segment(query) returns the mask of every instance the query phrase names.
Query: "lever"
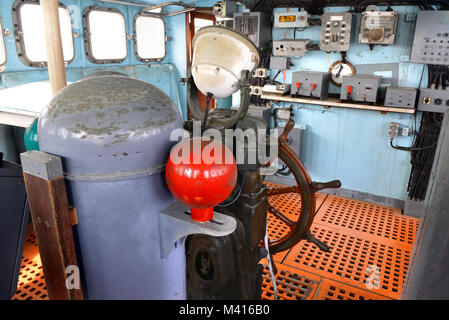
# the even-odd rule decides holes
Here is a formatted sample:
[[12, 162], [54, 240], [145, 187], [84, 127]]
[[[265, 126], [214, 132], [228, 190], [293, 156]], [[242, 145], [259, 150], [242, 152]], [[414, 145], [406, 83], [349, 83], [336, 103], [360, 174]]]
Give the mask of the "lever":
[[311, 82], [311, 87], [310, 96], [313, 96], [312, 93], [315, 89], [317, 85], [318, 84], [312, 83]]
[[316, 192], [324, 189], [333, 188], [340, 188], [341, 186], [341, 181], [339, 180], [332, 180], [334, 181], [324, 182], [317, 182], [313, 181], [310, 186], [312, 190], [312, 192]]
[[288, 135], [292, 129], [293, 129], [295, 125], [295, 121], [293, 119], [289, 118], [289, 119], [285, 125], [284, 129], [282, 133], [278, 138], [279, 143], [281, 143], [281, 144], [286, 142]]
[[330, 247], [324, 242], [320, 240], [313, 235], [309, 229], [304, 235], [303, 238], [309, 242], [313, 243], [314, 244], [321, 250], [324, 252], [330, 252]]

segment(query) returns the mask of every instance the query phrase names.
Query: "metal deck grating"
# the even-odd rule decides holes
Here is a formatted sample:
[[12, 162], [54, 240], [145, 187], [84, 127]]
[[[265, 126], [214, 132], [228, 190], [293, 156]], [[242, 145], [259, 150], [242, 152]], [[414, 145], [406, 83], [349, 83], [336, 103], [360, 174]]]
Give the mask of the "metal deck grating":
[[[324, 277], [342, 282], [361, 288], [367, 288], [366, 281], [372, 279], [372, 284], [379, 288], [371, 291], [394, 298], [399, 298], [410, 259], [411, 249], [392, 246], [387, 243], [348, 233], [344, 233], [337, 229], [316, 225], [311, 228], [314, 235], [331, 246], [331, 252], [325, 253], [320, 250], [313, 244], [303, 241], [293, 248], [284, 260], [284, 264], [321, 275]], [[378, 283], [374, 282], [373, 272], [378, 268]]]
[[419, 219], [402, 215], [400, 209], [386, 207], [366, 202], [334, 196], [330, 195], [326, 200], [326, 202], [319, 211], [315, 219], [316, 224], [332, 227], [339, 227], [349, 229], [354, 232], [360, 232], [374, 236], [380, 237], [390, 241], [396, 241], [404, 245], [413, 246], [414, 240], [419, 224]]
[[41, 262], [37, 246], [36, 238], [31, 223], [27, 231], [27, 232], [20, 271], [17, 285], [18, 289], [12, 299], [15, 300], [48, 300], [46, 285]]
[[[279, 298], [290, 300], [347, 300], [399, 299], [410, 259], [414, 240], [420, 219], [401, 215], [400, 209], [386, 207], [366, 202], [317, 193], [317, 213], [311, 230], [317, 237], [330, 245], [332, 251], [325, 254], [312, 244], [304, 240], [288, 251], [275, 254], [273, 258], [278, 270], [276, 277]], [[48, 299], [40, 260], [34, 235], [30, 227], [26, 240], [17, 292], [13, 299]], [[297, 218], [297, 207], [300, 202], [298, 195], [292, 194], [273, 196], [270, 201], [293, 219]], [[270, 238], [279, 238], [288, 231], [287, 226], [268, 213], [268, 229]], [[263, 274], [262, 299], [274, 299], [272, 282], [264, 259], [265, 266]], [[374, 280], [369, 282], [372, 286], [368, 287], [365, 283], [367, 279]], [[378, 274], [373, 273], [376, 266]], [[269, 184], [271, 188], [277, 185]]]
[[315, 300], [391, 300], [391, 298], [376, 294], [366, 290], [361, 289], [339, 282], [327, 279], [324, 279], [320, 285], [313, 298]]
[[[321, 277], [301, 271], [281, 264], [277, 265], [278, 271], [276, 275], [276, 282], [278, 293], [278, 300], [308, 300], [312, 299], [316, 291], [321, 280]], [[262, 299], [273, 300], [274, 298], [274, 291], [269, 271], [266, 264], [263, 272], [262, 295]]]

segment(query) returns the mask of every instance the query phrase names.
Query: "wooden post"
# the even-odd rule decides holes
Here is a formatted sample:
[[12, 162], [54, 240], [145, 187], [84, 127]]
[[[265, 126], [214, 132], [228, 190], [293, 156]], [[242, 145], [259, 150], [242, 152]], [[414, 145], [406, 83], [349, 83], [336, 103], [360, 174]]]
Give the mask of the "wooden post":
[[[79, 276], [79, 272], [74, 243], [72, 228], [61, 161], [59, 157], [38, 151], [29, 151], [21, 154], [21, 159], [26, 189], [32, 218], [47, 287], [49, 299], [82, 300], [83, 296]], [[77, 288], [73, 288], [73, 284], [80, 284]], [[76, 266], [68, 269], [69, 266]]]
[[61, 36], [58, 6], [58, 0], [41, 0], [40, 2], [42, 7], [45, 37], [49, 76], [51, 88], [54, 95], [67, 85]]

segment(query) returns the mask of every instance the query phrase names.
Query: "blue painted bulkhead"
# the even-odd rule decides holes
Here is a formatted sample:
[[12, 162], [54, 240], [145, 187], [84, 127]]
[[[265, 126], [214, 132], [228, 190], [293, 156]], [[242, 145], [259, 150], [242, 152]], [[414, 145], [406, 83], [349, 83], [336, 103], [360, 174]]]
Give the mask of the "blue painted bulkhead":
[[[294, 116], [297, 124], [306, 126], [303, 137], [300, 155], [314, 180], [321, 181], [340, 179], [344, 188], [405, 201], [407, 194], [407, 184], [410, 173], [410, 153], [392, 149], [389, 144], [388, 127], [390, 122], [398, 122], [402, 125], [415, 129], [419, 122], [419, 116], [394, 113], [381, 114], [380, 112], [338, 108], [325, 109], [320, 106], [294, 104]], [[122, 63], [101, 65], [91, 63], [85, 57], [82, 32], [81, 15], [76, 11], [90, 5], [117, 8], [125, 15], [127, 34], [133, 33], [133, 18], [141, 8], [89, 0], [61, 0], [71, 11], [74, 22], [74, 31], [81, 35], [74, 39], [75, 49], [75, 58], [67, 67], [67, 81], [75, 81], [90, 73], [95, 69], [110, 69], [126, 73], [142, 80], [152, 83], [167, 93], [180, 108], [184, 119], [187, 114], [185, 85], [177, 81], [186, 74], [186, 49], [185, 14], [166, 18], [167, 54], [161, 63], [153, 62], [148, 65], [138, 61], [135, 55], [133, 40], [128, 40], [128, 56]], [[415, 22], [405, 22], [406, 15], [416, 15], [418, 7], [393, 7], [399, 14], [399, 22], [395, 44], [390, 46], [377, 46], [371, 51], [368, 46], [356, 43], [360, 14], [354, 15], [354, 20], [351, 46], [346, 58], [357, 67], [363, 65], [374, 73], [380, 66], [388, 64], [398, 70], [398, 85], [418, 88], [422, 78], [422, 87], [427, 85], [427, 76], [423, 65], [408, 62]], [[11, 5], [15, 0], [2, 0], [0, 4], [0, 12], [3, 28], [12, 31], [11, 35], [5, 37], [7, 56], [6, 70], [0, 74], [0, 89], [49, 78], [45, 69], [27, 67], [18, 58], [15, 44], [11, 11]], [[328, 71], [329, 63], [339, 59], [339, 54], [331, 53], [328, 57], [324, 51], [311, 51], [300, 59], [292, 59], [294, 66], [286, 72], [285, 82], [290, 82], [292, 71], [305, 69], [319, 71]], [[310, 38], [312, 43], [319, 43], [320, 27], [310, 27], [296, 33], [296, 38]], [[273, 29], [273, 39], [293, 38], [293, 29]], [[400, 137], [395, 142], [404, 146], [408, 146], [413, 142], [411, 137]], [[199, 6], [211, 6], [214, 1], [194, 1]], [[326, 11], [346, 11], [350, 8], [326, 8]], [[289, 107], [291, 103], [278, 103], [277, 106]], [[331, 93], [339, 90], [331, 85]], [[0, 147], [4, 148], [5, 141], [0, 141]], [[153, 4], [164, 1], [148, 1]], [[287, 11], [280, 8], [274, 10]], [[283, 79], [281, 74], [277, 80]]]

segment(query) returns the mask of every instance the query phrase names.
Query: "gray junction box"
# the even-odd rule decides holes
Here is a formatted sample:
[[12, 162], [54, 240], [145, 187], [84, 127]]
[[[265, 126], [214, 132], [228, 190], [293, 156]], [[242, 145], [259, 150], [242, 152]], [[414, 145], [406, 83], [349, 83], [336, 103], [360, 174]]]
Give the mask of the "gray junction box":
[[342, 80], [341, 93], [340, 98], [343, 100], [357, 101], [364, 102], [376, 102], [380, 87], [382, 76], [366, 75], [353, 75], [351, 76], [343, 76]]
[[411, 109], [415, 108], [417, 93], [417, 88], [397, 87], [387, 87], [386, 92], [384, 105], [388, 107], [407, 108]]
[[352, 27], [352, 13], [348, 12], [339, 13], [335, 13], [324, 13], [322, 16], [322, 23], [320, 39], [320, 49], [326, 51], [334, 51], [338, 52], [343, 51], [347, 51], [350, 46], [350, 42]]
[[292, 72], [291, 94], [301, 96], [316, 97], [322, 100], [327, 99], [328, 95], [328, 90], [330, 74], [329, 72], [303, 71]]
[[269, 48], [271, 44], [272, 37], [271, 22], [271, 16], [265, 13], [261, 12], [235, 12], [234, 15], [234, 30], [238, 31], [250, 39], [259, 48]]
[[444, 89], [426, 88], [420, 88], [420, 95], [418, 101], [418, 111], [437, 112], [443, 113], [449, 109], [449, 91], [447, 88], [443, 90]]
[[439, 65], [449, 65], [449, 11], [419, 11], [418, 13], [414, 36], [411, 53], [410, 61], [416, 63], [421, 63]]

